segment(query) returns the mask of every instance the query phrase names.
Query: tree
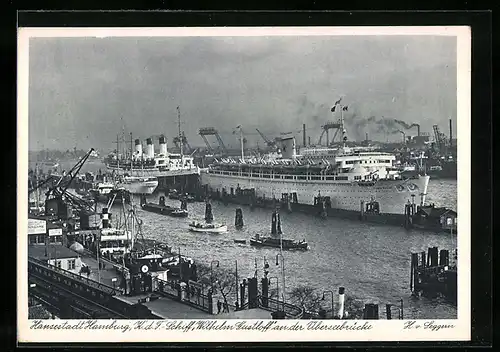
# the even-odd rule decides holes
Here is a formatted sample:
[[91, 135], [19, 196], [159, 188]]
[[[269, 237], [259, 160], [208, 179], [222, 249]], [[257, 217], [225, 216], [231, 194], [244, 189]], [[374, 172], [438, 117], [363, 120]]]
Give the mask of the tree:
[[321, 297], [316, 293], [314, 288], [304, 285], [296, 287], [290, 292], [290, 296], [292, 304], [302, 307], [309, 311], [318, 311], [321, 307]]
[[219, 291], [222, 296], [225, 304], [228, 304], [228, 298], [231, 293], [235, 293], [236, 283], [236, 277], [234, 272], [220, 267], [212, 267], [212, 271], [210, 267], [198, 263], [197, 268], [198, 281], [204, 285], [212, 286], [213, 285], [215, 293]]

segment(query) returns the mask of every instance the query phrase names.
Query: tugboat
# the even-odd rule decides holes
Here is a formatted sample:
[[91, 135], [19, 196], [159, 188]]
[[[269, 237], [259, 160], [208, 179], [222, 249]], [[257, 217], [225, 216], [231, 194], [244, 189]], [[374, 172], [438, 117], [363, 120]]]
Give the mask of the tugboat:
[[194, 221], [189, 224], [189, 230], [195, 232], [216, 233], [220, 233], [227, 232], [227, 225], [220, 223], [213, 223], [213, 217], [212, 208], [210, 203], [207, 199], [206, 203], [205, 216], [205, 223], [197, 222], [199, 221]]
[[[263, 236], [256, 234], [255, 237], [250, 239], [250, 244], [255, 246], [266, 247], [272, 247], [284, 249], [308, 250], [308, 243], [304, 240], [296, 241], [298, 240], [284, 239], [282, 238], [282, 234], [280, 216], [275, 210], [272, 215], [271, 236]], [[281, 236], [279, 238], [273, 237], [277, 235]]]
[[141, 208], [144, 210], [170, 216], [177, 217], [187, 217], [188, 215], [187, 206], [185, 201], [181, 201], [181, 208], [177, 208], [169, 206], [165, 204], [165, 197], [161, 196], [159, 199], [159, 204], [147, 203], [146, 198], [143, 194], [141, 197]]

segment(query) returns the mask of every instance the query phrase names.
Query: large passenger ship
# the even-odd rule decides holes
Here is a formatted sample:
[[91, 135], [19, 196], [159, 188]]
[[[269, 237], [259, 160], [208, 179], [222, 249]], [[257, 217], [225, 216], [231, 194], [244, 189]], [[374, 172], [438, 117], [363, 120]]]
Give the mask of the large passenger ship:
[[424, 203], [429, 179], [429, 175], [416, 175], [411, 178], [403, 178], [398, 169], [394, 166], [395, 156], [388, 153], [353, 150], [345, 146], [346, 134], [341, 116], [340, 122], [343, 142], [341, 147], [332, 157], [320, 159], [297, 155], [294, 136], [282, 140], [282, 150], [281, 157], [264, 159], [244, 158], [243, 148], [240, 160], [226, 159], [215, 162], [201, 173], [201, 183], [216, 191], [228, 191], [239, 189], [255, 189], [255, 196], [280, 199], [283, 194], [296, 193], [298, 202], [304, 204], [314, 204], [314, 198], [318, 196], [329, 197], [332, 208], [355, 211], [360, 211], [362, 202], [367, 203], [373, 201], [379, 202], [379, 213], [396, 214], [404, 213], [404, 203], [416, 201]]
[[183, 155], [183, 153], [169, 153], [167, 150], [166, 138], [162, 136], [159, 139], [159, 153], [155, 153], [152, 137], [147, 139], [147, 148], [146, 153], [143, 153], [141, 141], [138, 139], [135, 140], [135, 152], [129, 157], [123, 158], [113, 153], [109, 155], [104, 161], [107, 169], [118, 175], [136, 176], [145, 177], [158, 177], [181, 176], [199, 174], [200, 170], [194, 163], [193, 157]]

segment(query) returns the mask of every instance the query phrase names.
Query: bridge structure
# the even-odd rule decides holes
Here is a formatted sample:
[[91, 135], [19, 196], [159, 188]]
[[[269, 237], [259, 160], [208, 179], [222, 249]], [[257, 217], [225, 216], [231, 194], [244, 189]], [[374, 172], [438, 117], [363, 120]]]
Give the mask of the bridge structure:
[[[135, 295], [131, 297], [124, 295], [121, 288], [112, 287], [84, 276], [68, 271], [29, 256], [28, 263], [28, 294], [30, 299], [39, 303], [48, 311], [62, 319], [130, 319], [209, 318], [215, 314], [214, 307], [214, 300], [209, 293], [193, 294], [188, 287], [177, 282], [169, 282], [154, 278], [150, 290]], [[227, 318], [238, 317], [242, 314], [247, 317], [260, 318], [265, 316], [277, 319], [301, 319], [304, 313], [303, 309], [294, 305], [270, 298], [255, 291], [248, 296], [248, 300], [237, 309], [231, 303]], [[274, 316], [281, 311], [282, 317]]]
[[42, 304], [49, 312], [58, 316], [62, 319], [158, 319], [158, 317], [145, 306], [139, 303], [133, 304], [118, 298], [121, 290], [98, 282], [77, 274], [64, 270], [40, 260], [30, 257], [28, 261], [28, 280], [29, 284], [28, 293], [29, 297]]

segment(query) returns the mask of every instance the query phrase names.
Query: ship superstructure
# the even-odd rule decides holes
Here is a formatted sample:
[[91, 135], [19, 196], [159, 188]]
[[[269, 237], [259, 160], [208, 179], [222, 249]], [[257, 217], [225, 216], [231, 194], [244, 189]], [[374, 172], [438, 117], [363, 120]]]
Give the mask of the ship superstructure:
[[[155, 154], [155, 149], [152, 137], [146, 139], [146, 150], [144, 153], [141, 139], [134, 139], [135, 150], [128, 153], [120, 154], [117, 140], [117, 152], [109, 154], [104, 161], [109, 171], [114, 171], [116, 175], [147, 177], [159, 177], [199, 175], [200, 169], [195, 165], [193, 156], [185, 156], [181, 144], [180, 153], [169, 153], [167, 147], [167, 138], [162, 134], [159, 138], [159, 152]], [[183, 138], [180, 129], [180, 110], [177, 106], [179, 125], [179, 138]], [[132, 136], [130, 142], [132, 143]]]
[[[294, 136], [281, 140], [281, 157], [263, 158], [243, 157], [243, 150], [241, 159], [224, 159], [216, 162], [201, 173], [201, 183], [216, 191], [232, 193], [236, 189], [254, 189], [257, 197], [274, 198], [279, 199], [285, 194], [295, 193], [299, 203], [314, 204], [314, 198], [319, 195], [330, 198], [332, 208], [356, 211], [360, 210], [361, 204], [375, 201], [379, 203], [381, 213], [400, 214], [404, 212], [404, 204], [415, 199], [424, 204], [429, 179], [427, 175], [418, 175], [403, 180], [398, 169], [394, 166], [395, 156], [387, 153], [353, 150], [345, 146], [346, 131], [343, 127], [343, 120], [341, 117], [343, 146], [328, 158], [322, 157], [314, 158], [310, 156], [297, 154]], [[342, 112], [343, 107], [338, 103]]]

